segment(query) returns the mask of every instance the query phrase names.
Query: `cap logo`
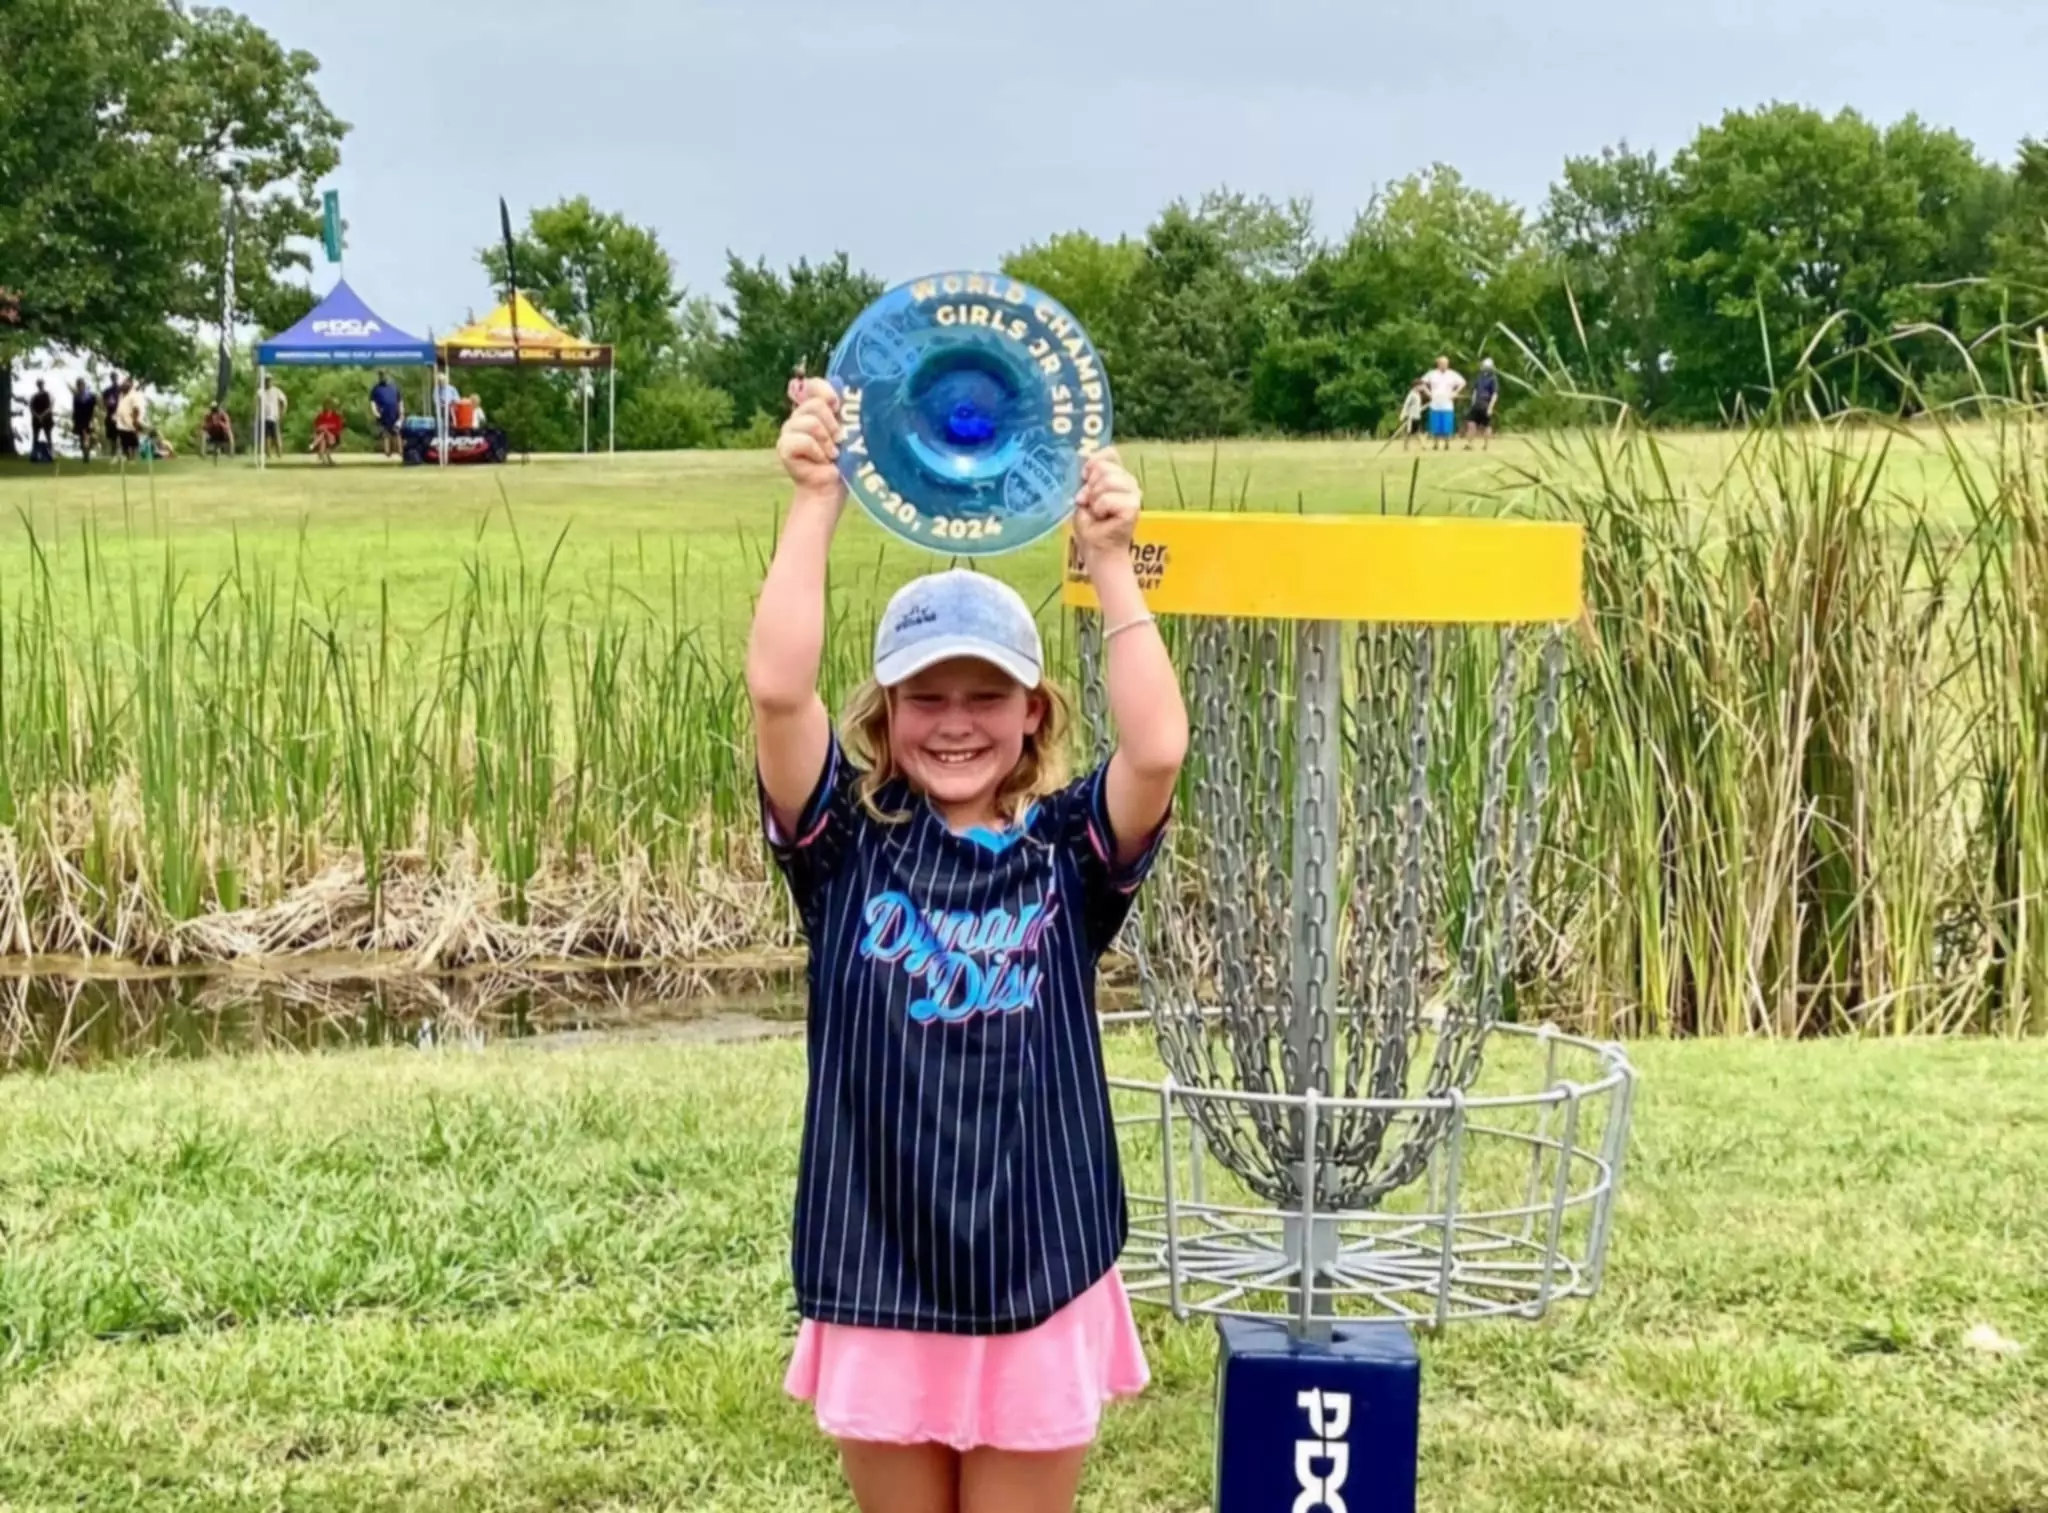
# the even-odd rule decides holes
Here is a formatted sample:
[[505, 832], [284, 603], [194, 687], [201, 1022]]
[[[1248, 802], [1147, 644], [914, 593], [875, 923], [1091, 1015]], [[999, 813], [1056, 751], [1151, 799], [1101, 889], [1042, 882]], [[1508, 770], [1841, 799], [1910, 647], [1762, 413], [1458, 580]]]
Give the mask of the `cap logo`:
[[894, 633], [900, 634], [919, 627], [937, 623], [939, 616], [928, 606], [919, 605], [911, 608], [897, 621], [893, 628]]

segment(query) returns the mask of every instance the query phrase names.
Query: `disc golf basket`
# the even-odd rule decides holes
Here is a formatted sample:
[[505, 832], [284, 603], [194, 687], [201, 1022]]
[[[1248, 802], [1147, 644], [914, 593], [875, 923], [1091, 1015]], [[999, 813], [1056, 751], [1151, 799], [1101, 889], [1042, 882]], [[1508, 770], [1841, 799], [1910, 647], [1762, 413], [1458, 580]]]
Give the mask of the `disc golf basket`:
[[[1579, 531], [1573, 526], [1485, 521], [1182, 515], [1145, 517], [1135, 551], [1181, 669], [1193, 740], [1172, 838], [1122, 938], [1137, 963], [1143, 1007], [1167, 1075], [1157, 1082], [1112, 1078], [1133, 1221], [1122, 1269], [1133, 1298], [1193, 1313], [1284, 1322], [1301, 1338], [1324, 1338], [1333, 1325], [1378, 1318], [1436, 1327], [1456, 1318], [1530, 1317], [1599, 1288], [1625, 1152], [1634, 1074], [1621, 1048], [1534, 1027], [1532, 896], [1558, 729], [1566, 630], [1580, 613]], [[1108, 748], [1100, 624], [1078, 563], [1069, 561], [1068, 603], [1077, 609], [1086, 723], [1099, 754]]]

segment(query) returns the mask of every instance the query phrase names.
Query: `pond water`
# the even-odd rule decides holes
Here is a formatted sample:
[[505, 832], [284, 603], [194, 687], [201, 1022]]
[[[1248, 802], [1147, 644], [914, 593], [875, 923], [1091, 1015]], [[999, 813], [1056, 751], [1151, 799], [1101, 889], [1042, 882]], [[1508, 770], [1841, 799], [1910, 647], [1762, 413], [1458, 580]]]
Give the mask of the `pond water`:
[[183, 1059], [248, 1052], [395, 1045], [481, 1045], [507, 1039], [570, 1047], [597, 1039], [730, 1040], [799, 1032], [803, 1013], [801, 973], [788, 968], [624, 969], [535, 974], [488, 973], [443, 977], [336, 970], [313, 975], [262, 977], [244, 973], [135, 976], [0, 975], [0, 1074], [92, 1065], [144, 1057]]

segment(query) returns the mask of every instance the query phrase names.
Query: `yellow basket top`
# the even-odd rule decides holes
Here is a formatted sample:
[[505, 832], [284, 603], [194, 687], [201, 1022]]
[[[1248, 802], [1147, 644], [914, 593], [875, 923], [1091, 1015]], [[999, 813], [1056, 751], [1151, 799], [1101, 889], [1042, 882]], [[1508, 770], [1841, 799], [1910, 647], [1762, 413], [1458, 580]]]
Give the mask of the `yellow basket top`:
[[[1583, 606], [1583, 529], [1578, 524], [1446, 517], [1150, 512], [1141, 515], [1131, 552], [1148, 605], [1155, 613], [1297, 620], [1494, 624], [1560, 622], [1578, 619]], [[1069, 529], [1063, 598], [1071, 608], [1098, 607]]]

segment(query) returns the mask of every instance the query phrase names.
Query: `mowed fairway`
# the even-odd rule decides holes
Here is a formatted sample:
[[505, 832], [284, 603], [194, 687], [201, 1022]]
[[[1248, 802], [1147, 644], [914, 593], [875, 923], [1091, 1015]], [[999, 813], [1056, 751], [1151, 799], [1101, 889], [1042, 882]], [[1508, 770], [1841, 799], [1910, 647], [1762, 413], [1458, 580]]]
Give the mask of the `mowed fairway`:
[[[2, 1084], [8, 1134], [0, 1144], [0, 1507], [330, 1513], [352, 1510], [675, 1510], [679, 1513], [823, 1513], [848, 1507], [830, 1448], [779, 1387], [794, 1331], [786, 1252], [804, 1074], [801, 1045], [783, 1043], [377, 1052], [130, 1066]], [[1538, 1324], [1477, 1324], [1426, 1342], [1422, 1507], [1432, 1513], [2037, 1513], [2048, 1506], [2048, 1223], [2039, 1188], [2048, 1160], [2048, 1047], [2028, 1042], [1645, 1044], [1633, 1153], [1604, 1295]], [[1112, 1410], [1081, 1501], [1083, 1513], [1192, 1513], [1209, 1505], [1214, 1333], [1149, 1311], [1141, 1316], [1155, 1382], [1142, 1400]], [[1158, 1076], [1144, 1035], [1111, 1038], [1118, 1070]]]
[[[187, 459], [124, 473], [103, 466], [0, 470], [0, 604], [18, 601], [34, 579], [32, 540], [51, 568], [50, 591], [68, 602], [86, 593], [88, 534], [112, 575], [98, 587], [127, 593], [128, 564], [146, 570], [145, 587], [161, 582], [166, 548], [184, 589], [205, 594], [236, 568], [302, 581], [313, 611], [352, 620], [389, 610], [393, 629], [408, 637], [428, 627], [462, 588], [465, 564], [480, 558], [500, 569], [552, 567], [550, 589], [567, 606], [582, 596], [639, 596], [664, 615], [717, 634], [740, 635], [787, 490], [772, 453], [716, 452], [537, 459], [500, 468], [410, 469], [359, 456], [329, 470], [296, 458], [259, 473], [245, 458], [219, 465]], [[1512, 506], [1534, 476], [1591, 483], [1590, 440], [1553, 436], [1537, 441], [1506, 437], [1489, 452], [1424, 453], [1377, 442], [1259, 442], [1126, 448], [1152, 508], [1248, 508], [1253, 510], [1444, 512]], [[856, 510], [840, 537], [834, 560], [839, 584], [862, 601], [934, 563], [933, 556], [898, 544]], [[1924, 429], [1894, 443], [1885, 485], [1903, 497], [1936, 503], [1956, 497], [1939, 433]], [[1665, 437], [1658, 442], [1676, 493], [1708, 499], [1740, 445], [1726, 433]], [[1058, 544], [1050, 540], [989, 562], [1038, 604], [1057, 586]], [[1859, 450], [1880, 440], [1870, 430], [1846, 433], [1840, 445]], [[1960, 433], [1973, 448], [1988, 430]]]

